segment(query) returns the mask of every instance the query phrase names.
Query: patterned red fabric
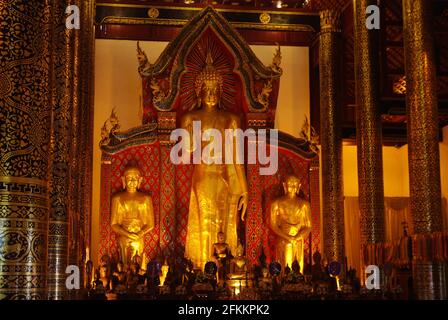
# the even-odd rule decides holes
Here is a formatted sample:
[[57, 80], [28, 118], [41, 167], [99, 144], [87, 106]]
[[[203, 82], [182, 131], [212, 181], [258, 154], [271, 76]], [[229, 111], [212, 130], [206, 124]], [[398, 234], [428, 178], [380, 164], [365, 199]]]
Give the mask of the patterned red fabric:
[[111, 242], [111, 238], [116, 236], [112, 235], [112, 231], [110, 227], [110, 200], [111, 178], [111, 164], [107, 162], [103, 162], [101, 166], [101, 184], [100, 195], [101, 199], [100, 206], [100, 238], [99, 253], [98, 258], [100, 259], [105, 254], [111, 255], [111, 253], [117, 254], [116, 245], [113, 251], [111, 251], [111, 246], [108, 244]]
[[246, 257], [252, 264], [256, 264], [261, 253], [261, 247], [264, 229], [263, 224], [262, 192], [264, 184], [264, 177], [259, 175], [259, 164], [249, 164], [247, 167], [247, 181], [249, 193], [249, 202], [246, 215]]
[[183, 257], [184, 256], [187, 231], [188, 216], [190, 200], [191, 184], [192, 181], [193, 167], [192, 165], [178, 165], [175, 167], [176, 179], [176, 191], [175, 195], [176, 201], [176, 246], [176, 252], [179, 257]]
[[161, 158], [160, 165], [160, 244], [160, 248], [163, 255], [163, 259], [168, 257], [173, 256], [176, 236], [176, 209], [175, 188], [175, 165], [171, 162], [170, 155], [170, 148], [167, 146], [161, 146], [160, 151]]

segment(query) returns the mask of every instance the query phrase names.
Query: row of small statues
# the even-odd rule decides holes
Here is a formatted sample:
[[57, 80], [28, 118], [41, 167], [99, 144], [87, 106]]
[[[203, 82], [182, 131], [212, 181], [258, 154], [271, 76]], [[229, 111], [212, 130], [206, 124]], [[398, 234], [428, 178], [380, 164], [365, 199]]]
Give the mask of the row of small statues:
[[[269, 265], [261, 258], [258, 264], [249, 269], [240, 247], [236, 256], [231, 258], [229, 273], [219, 274], [219, 265], [212, 261], [206, 264], [204, 270], [194, 270], [192, 261], [185, 260], [168, 263], [165, 258], [163, 265], [156, 260], [149, 262], [144, 269], [140, 266], [144, 265], [143, 259], [137, 255], [133, 257], [131, 265], [126, 266], [121, 262], [106, 255], [101, 258], [98, 269], [94, 270], [92, 262], [88, 261], [86, 265], [85, 285], [90, 297], [120, 297], [124, 298], [139, 295], [145, 295], [154, 298], [164, 295], [169, 295], [193, 298], [213, 294], [217, 298], [216, 294], [233, 299], [239, 294], [245, 294], [247, 299], [266, 298], [275, 293], [283, 293], [293, 296], [293, 292], [298, 291], [322, 295], [335, 294], [338, 290], [336, 278], [331, 276], [327, 267], [321, 264], [320, 254], [316, 252], [313, 256], [314, 263], [305, 275], [302, 274], [298, 260], [294, 261], [291, 267], [287, 266], [280, 272], [281, 265], [273, 263]], [[359, 293], [360, 285], [354, 270], [350, 270], [347, 275], [345, 288], [351, 288], [349, 293]]]

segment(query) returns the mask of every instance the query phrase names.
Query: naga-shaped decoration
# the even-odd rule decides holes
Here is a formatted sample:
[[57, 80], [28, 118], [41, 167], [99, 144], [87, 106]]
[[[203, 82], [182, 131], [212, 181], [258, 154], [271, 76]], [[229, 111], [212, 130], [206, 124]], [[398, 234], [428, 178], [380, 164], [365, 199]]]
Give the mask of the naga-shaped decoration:
[[164, 93], [160, 87], [160, 86], [156, 79], [152, 78], [154, 79], [151, 79], [150, 88], [152, 89], [153, 101], [154, 105], [157, 106], [166, 98], [166, 94]]
[[263, 105], [265, 111], [268, 108], [269, 104], [269, 98], [270, 94], [272, 91], [272, 80], [270, 80], [266, 83], [265, 83], [263, 88], [261, 91], [257, 96], [257, 102], [258, 102], [262, 105]]
[[277, 48], [277, 49], [274, 55], [272, 63], [269, 67], [272, 70], [277, 73], [282, 74], [283, 71], [281, 67], [280, 68], [282, 58], [280, 45], [277, 43], [276, 42]]
[[303, 123], [302, 128], [300, 133], [300, 137], [308, 142], [310, 150], [316, 153], [318, 153], [319, 149], [318, 150], [319, 140], [319, 136], [314, 128], [315, 127], [310, 126], [310, 124], [307, 116], [305, 116], [304, 125]]
[[140, 74], [145, 73], [146, 73], [151, 70], [153, 66], [150, 62], [146, 54], [142, 49], [140, 46], [139, 42], [137, 42], [137, 58], [139, 65], [138, 70]]
[[110, 144], [111, 135], [115, 134], [120, 129], [120, 125], [119, 120], [114, 108], [111, 113], [111, 116], [105, 122], [101, 130], [101, 136], [100, 147], [106, 145]]

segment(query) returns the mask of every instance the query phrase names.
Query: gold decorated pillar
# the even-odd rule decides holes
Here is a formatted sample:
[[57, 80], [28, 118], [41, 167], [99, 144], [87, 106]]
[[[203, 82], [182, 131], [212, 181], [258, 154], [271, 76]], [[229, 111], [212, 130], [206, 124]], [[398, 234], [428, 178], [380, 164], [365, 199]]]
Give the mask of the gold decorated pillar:
[[[90, 195], [90, 185], [89, 174], [92, 151], [91, 135], [92, 131], [92, 99], [91, 62], [93, 46], [93, 0], [85, 1], [56, 0], [52, 1], [22, 0], [0, 1], [0, 21], [5, 22], [1, 32], [4, 36], [0, 46], [4, 53], [0, 59], [0, 174], [0, 299], [62, 299], [66, 294], [65, 280], [67, 276], [65, 272], [72, 252], [73, 259], [69, 262], [82, 268], [78, 254], [89, 241], [85, 234], [85, 221], [90, 221], [90, 201], [85, 201]], [[80, 8], [81, 30], [66, 28], [67, 10], [68, 5], [76, 5]]]
[[[409, 168], [411, 207], [411, 213], [413, 217], [414, 232], [420, 236], [427, 236], [431, 233], [442, 230], [441, 200], [439, 149], [438, 105], [436, 87], [436, 76], [433, 35], [432, 28], [431, 1], [423, 0], [403, 0], [405, 65], [407, 88], [406, 100], [407, 112], [409, 118], [407, 127], [409, 151]], [[419, 299], [445, 299], [446, 297], [443, 265], [417, 256], [413, 261], [413, 267], [414, 289]]]
[[[69, 175], [76, 173], [71, 170], [70, 153], [70, 147], [76, 147], [79, 138], [75, 135], [71, 136], [71, 123], [76, 123], [76, 110], [78, 106], [77, 100], [74, 100], [74, 94], [79, 84], [77, 70], [73, 66], [75, 59], [79, 59], [78, 53], [73, 49], [76, 42], [80, 40], [73, 30], [66, 29], [64, 25], [55, 23], [52, 33], [53, 43], [53, 53], [52, 57], [53, 71], [53, 81], [60, 80], [62, 85], [54, 87], [52, 116], [51, 149], [52, 159], [49, 173], [51, 182], [48, 245], [48, 272], [47, 279], [48, 299], [62, 299], [66, 295], [65, 280], [67, 276], [64, 271], [68, 265], [69, 231], [69, 215], [75, 213], [73, 206], [76, 193], [72, 193], [73, 198], [69, 199], [69, 191], [74, 192], [69, 184]], [[60, 3], [53, 6], [54, 17], [61, 16], [65, 9], [64, 3]]]
[[342, 171], [342, 148], [341, 125], [341, 82], [341, 46], [340, 13], [335, 11], [325, 10], [320, 13], [321, 29], [319, 36], [320, 107], [322, 180], [322, 197], [324, 256], [330, 261], [344, 262], [344, 217]]
[[[378, 75], [379, 70], [377, 57], [378, 53], [378, 30], [369, 30], [366, 26], [366, 8], [371, 5], [377, 5], [377, 0], [353, 0], [354, 14], [354, 46], [356, 93], [356, 120], [357, 147], [358, 161], [358, 173], [360, 221], [362, 245], [380, 243], [385, 240], [383, 172], [382, 161], [382, 141], [379, 86]], [[369, 261], [369, 264], [375, 264], [377, 261]]]
[[49, 152], [51, 124], [51, 89], [49, 85], [51, 78], [51, 67], [48, 62], [51, 54], [51, 41], [44, 35], [51, 30], [51, 8], [46, 2], [37, 0], [0, 2], [0, 20], [3, 24], [1, 48], [3, 52], [0, 58], [0, 155], [0, 250], [0, 299], [46, 299], [47, 234], [49, 207], [48, 169], [50, 162]]
[[[60, 0], [53, 3], [52, 47], [51, 63], [52, 67], [52, 78], [51, 83], [53, 92], [51, 121], [52, 125], [50, 154], [52, 154], [50, 169], [50, 206], [48, 240], [48, 274], [47, 279], [48, 299], [64, 299], [67, 295], [66, 280], [67, 276], [65, 268], [69, 265], [77, 265], [82, 271], [84, 260], [80, 253], [84, 253], [88, 239], [84, 233], [88, 230], [83, 222], [87, 219], [90, 223], [89, 215], [88, 200], [90, 193], [90, 182], [85, 180], [90, 170], [91, 157], [92, 103], [91, 98], [93, 93], [92, 82], [93, 34], [94, 0], [85, 1], [77, 0]], [[69, 5], [76, 5], [80, 11], [80, 29], [68, 29], [65, 22], [68, 16], [65, 11]]]

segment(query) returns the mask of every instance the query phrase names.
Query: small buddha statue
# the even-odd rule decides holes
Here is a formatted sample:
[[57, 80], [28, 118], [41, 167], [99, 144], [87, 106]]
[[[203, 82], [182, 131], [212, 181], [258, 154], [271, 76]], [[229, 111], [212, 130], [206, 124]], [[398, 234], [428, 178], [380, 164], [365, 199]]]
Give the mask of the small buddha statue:
[[142, 261], [142, 259], [138, 252], [139, 251], [137, 251], [134, 256], [133, 256], [131, 260], [133, 261], [131, 262], [139, 266], [139, 269], [141, 269], [143, 259]]
[[229, 279], [234, 280], [243, 280], [246, 278], [247, 274], [247, 259], [243, 256], [244, 250], [244, 249], [240, 242], [237, 248], [236, 255], [231, 261], [230, 264], [230, 268]]
[[262, 271], [262, 277], [259, 282], [259, 286], [261, 290], [267, 291], [271, 291], [273, 286], [272, 284], [272, 280], [270, 276], [269, 272], [267, 268], [263, 268]]
[[85, 289], [89, 289], [88, 290], [92, 289], [93, 285], [94, 278], [94, 272], [95, 274], [93, 263], [90, 259], [86, 262], [85, 273]]
[[294, 260], [291, 267], [291, 270], [294, 274], [301, 275], [301, 268], [299, 262], [296, 260]]
[[149, 291], [153, 294], [157, 291], [157, 288], [160, 284], [160, 273], [161, 269], [160, 264], [157, 260], [153, 260], [148, 263], [148, 264], [146, 268], [146, 283]]
[[108, 254], [104, 254], [106, 255], [101, 256], [100, 261], [100, 265], [109, 265], [111, 261], [111, 259], [109, 255]]
[[115, 288], [120, 285], [125, 285], [126, 283], [126, 273], [124, 270], [124, 266], [122, 261], [120, 261], [117, 263], [116, 270], [113, 274], [113, 284], [114, 288]]
[[194, 284], [196, 279], [196, 275], [194, 272], [194, 266], [192, 261], [190, 260], [186, 262], [186, 265], [185, 270], [182, 276], [182, 285], [184, 285], [187, 290], [190, 290], [193, 285]]
[[118, 240], [120, 249], [121, 259], [125, 265], [129, 265], [133, 257], [139, 252], [143, 252], [144, 240], [144, 236], [154, 228], [154, 218], [153, 203], [151, 197], [144, 193], [137, 191], [142, 181], [141, 171], [135, 167], [128, 167], [125, 171], [122, 180], [125, 191], [118, 193], [112, 197], [111, 214], [111, 224], [112, 230], [118, 234]]
[[109, 290], [109, 281], [110, 281], [109, 277], [109, 273], [108, 266], [106, 265], [101, 265], [99, 268], [99, 282], [101, 282], [103, 288], [107, 291]]
[[309, 202], [297, 197], [301, 187], [300, 181], [296, 176], [290, 175], [285, 180], [283, 184], [285, 195], [273, 201], [271, 205], [270, 222], [270, 228], [277, 236], [277, 243], [276, 250], [277, 260], [284, 266], [292, 266], [293, 262], [296, 258], [300, 265], [304, 266], [304, 239], [308, 236], [311, 229], [311, 211]]
[[218, 267], [218, 281], [223, 282], [226, 278], [228, 267], [228, 263], [231, 258], [231, 253], [229, 245], [225, 241], [225, 237], [223, 232], [218, 232], [218, 242], [213, 244], [213, 252], [212, 256], [214, 259]]
[[88, 290], [92, 289], [94, 280], [95, 280], [95, 271], [93, 263], [90, 258], [90, 249], [88, 246], [85, 250], [85, 258], [84, 279], [84, 288]]
[[291, 268], [291, 273], [293, 276], [295, 281], [298, 282], [303, 282], [305, 281], [305, 277], [303, 275], [301, 271], [301, 267], [298, 261], [296, 260], [293, 261]]
[[100, 272], [97, 272], [95, 281], [94, 282], [94, 293], [93, 295], [95, 300], [98, 299], [105, 300], [106, 298], [106, 289], [103, 285], [103, 281], [100, 280]]
[[213, 280], [210, 276], [205, 274], [202, 270], [198, 270], [196, 275], [195, 282], [193, 285], [191, 289], [192, 289], [193, 293], [197, 294], [200, 293], [210, 292], [214, 291], [215, 285], [213, 284], [215, 284]]
[[285, 268], [284, 269], [284, 275], [287, 276], [291, 273], [291, 269], [288, 264], [287, 264]]
[[321, 255], [317, 250], [313, 255], [313, 259], [314, 263], [312, 266], [312, 280], [313, 282], [324, 281], [326, 277], [325, 274], [325, 273], [322, 268]]
[[126, 280], [127, 286], [131, 291], [135, 292], [138, 285], [141, 284], [139, 273], [140, 267], [136, 261], [132, 262], [128, 271], [127, 274]]
[[170, 269], [166, 259], [165, 259], [164, 263], [161, 267], [161, 275], [159, 277], [160, 281], [160, 285], [158, 286], [164, 286], [169, 270]]

